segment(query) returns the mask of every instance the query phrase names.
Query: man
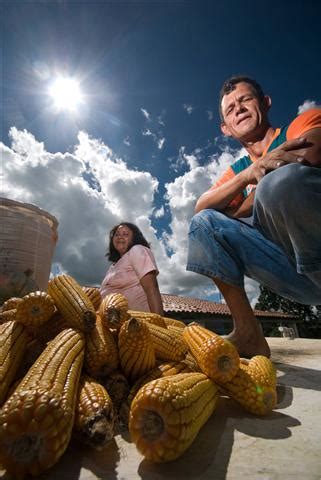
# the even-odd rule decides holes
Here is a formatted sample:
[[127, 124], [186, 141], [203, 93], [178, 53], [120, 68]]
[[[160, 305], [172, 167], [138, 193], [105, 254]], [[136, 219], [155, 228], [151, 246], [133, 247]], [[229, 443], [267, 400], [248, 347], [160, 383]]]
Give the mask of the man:
[[[221, 127], [223, 134], [238, 140], [249, 154], [235, 162], [217, 182], [198, 199], [190, 227], [187, 269], [212, 278], [224, 297], [233, 317], [234, 327], [228, 338], [235, 344], [242, 356], [249, 357], [260, 354], [270, 356], [270, 350], [248, 300], [244, 288], [244, 274], [285, 297], [306, 304], [321, 304], [321, 109], [312, 109], [301, 114], [286, 127], [276, 129], [270, 125], [268, 116], [271, 100], [256, 81], [247, 77], [232, 77], [223, 83], [220, 98]], [[239, 220], [253, 215], [253, 226]]]

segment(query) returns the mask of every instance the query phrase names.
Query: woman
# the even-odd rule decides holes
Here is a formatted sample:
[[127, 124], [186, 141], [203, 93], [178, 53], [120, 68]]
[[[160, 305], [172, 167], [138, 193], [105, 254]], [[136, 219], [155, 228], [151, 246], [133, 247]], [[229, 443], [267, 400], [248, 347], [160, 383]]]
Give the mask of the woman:
[[122, 293], [127, 299], [129, 305], [129, 309], [157, 313], [163, 316], [163, 306], [157, 280], [158, 271], [154, 257], [150, 249], [149, 244], [137, 226], [131, 223], [123, 222], [111, 228], [110, 236], [109, 251], [107, 254], [108, 259], [113, 262], [108, 270], [100, 288], [100, 292], [103, 297], [111, 293]]

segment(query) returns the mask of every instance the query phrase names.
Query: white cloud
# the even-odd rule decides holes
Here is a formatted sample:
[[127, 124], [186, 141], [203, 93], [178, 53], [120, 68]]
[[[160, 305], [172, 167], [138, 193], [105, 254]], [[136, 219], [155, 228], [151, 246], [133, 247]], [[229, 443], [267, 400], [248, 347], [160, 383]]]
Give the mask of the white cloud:
[[235, 157], [227, 151], [208, 158], [208, 164], [201, 166], [198, 158], [202, 153], [200, 149], [189, 154], [182, 146], [179, 154], [181, 161], [188, 170], [173, 181], [166, 184], [166, 206], [172, 219], [168, 231], [164, 232], [159, 239], [151, 223], [152, 218], [164, 217], [164, 205], [156, 207], [154, 198], [159, 182], [148, 172], [130, 169], [124, 160], [117, 157], [110, 147], [99, 140], [91, 137], [85, 132], [80, 132], [73, 153], [49, 153], [42, 142], [37, 141], [31, 133], [11, 128], [10, 135], [12, 143], [10, 147], [0, 143], [0, 155], [2, 159], [2, 196], [34, 204], [56, 216], [59, 222], [58, 233], [59, 237], [54, 258], [53, 269], [71, 274], [82, 284], [95, 285], [100, 283], [108, 266], [105, 256], [108, 232], [114, 225], [123, 220], [131, 221], [140, 227], [151, 244], [160, 271], [159, 282], [162, 292], [206, 298], [215, 292], [214, 284], [203, 276], [186, 271], [187, 241], [188, 226], [193, 215], [195, 203], [200, 194], [207, 190], [223, 172]]
[[159, 150], [160, 148], [160, 151], [163, 147], [166, 139], [163, 137], [159, 139], [158, 138], [157, 144]]
[[[78, 142], [73, 153], [50, 153], [45, 150], [44, 145], [36, 140], [30, 133], [13, 128], [10, 132], [12, 141], [11, 149], [0, 143], [0, 154], [3, 165], [2, 196], [34, 204], [56, 216], [59, 222], [58, 232], [59, 238], [56, 249], [54, 262], [60, 264], [63, 270], [75, 276], [82, 284], [100, 284], [107, 267], [105, 256], [107, 234], [113, 225], [124, 219], [137, 223], [151, 240], [155, 239], [155, 233], [149, 221], [154, 209], [154, 195], [158, 187], [158, 181], [147, 172], [130, 170], [124, 161], [116, 157], [110, 148], [98, 140], [90, 138], [85, 132], [79, 133]], [[94, 181], [99, 185], [100, 191], [93, 189], [89, 182]], [[91, 180], [86, 179], [86, 173], [91, 175]]]
[[185, 153], [186, 147], [182, 145], [179, 149], [179, 152], [177, 157], [175, 160], [171, 158], [170, 161], [170, 168], [176, 172], [181, 168], [186, 168], [187, 166], [190, 170], [199, 166], [198, 157], [202, 155], [202, 150], [198, 149], [196, 149], [191, 153], [189, 154]]
[[159, 218], [163, 217], [165, 213], [164, 206], [162, 205], [159, 209], [155, 209], [154, 212], [154, 216], [155, 218]]
[[298, 108], [298, 114], [300, 114], [312, 108], [321, 108], [321, 105], [319, 105], [315, 102], [317, 101], [310, 100], [306, 99], [308, 100], [304, 100], [303, 104], [301, 104]]
[[152, 137], [153, 140], [157, 146], [158, 150], [162, 150], [163, 147], [166, 140], [165, 137], [162, 136], [161, 132], [156, 133], [158, 134], [152, 132], [150, 129], [146, 128], [142, 131], [142, 135], [144, 136], [148, 136]]
[[151, 131], [150, 129], [145, 129], [142, 131], [142, 135], [145, 136], [152, 136], [154, 135]]
[[145, 109], [144, 108], [140, 108], [140, 110], [144, 116], [147, 120], [151, 120], [151, 116], [149, 112]]
[[131, 145], [128, 135], [123, 141], [123, 142], [126, 146], [130, 146]]
[[193, 112], [194, 108], [191, 104], [183, 104], [183, 108], [189, 115]]
[[208, 116], [208, 120], [209, 120], [211, 121], [214, 117], [214, 115], [212, 111], [209, 110], [206, 112]]

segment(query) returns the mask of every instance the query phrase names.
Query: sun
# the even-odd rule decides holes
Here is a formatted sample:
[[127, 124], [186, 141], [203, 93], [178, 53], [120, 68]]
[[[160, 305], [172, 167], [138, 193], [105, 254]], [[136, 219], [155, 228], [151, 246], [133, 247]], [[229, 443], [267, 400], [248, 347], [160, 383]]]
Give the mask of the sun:
[[79, 82], [75, 79], [71, 77], [57, 77], [52, 83], [49, 88], [49, 94], [52, 98], [54, 103], [54, 107], [59, 111], [63, 111], [76, 112], [79, 105], [84, 102], [83, 97], [80, 89]]

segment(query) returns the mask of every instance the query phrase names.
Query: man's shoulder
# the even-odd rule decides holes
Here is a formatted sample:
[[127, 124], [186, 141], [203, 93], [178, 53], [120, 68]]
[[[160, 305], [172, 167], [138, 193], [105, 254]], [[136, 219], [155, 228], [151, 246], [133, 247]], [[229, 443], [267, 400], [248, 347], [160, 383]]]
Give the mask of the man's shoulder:
[[286, 133], [286, 139], [289, 140], [296, 138], [310, 130], [316, 128], [321, 128], [321, 108], [312, 108], [303, 112], [296, 116], [292, 122], [287, 126]]

